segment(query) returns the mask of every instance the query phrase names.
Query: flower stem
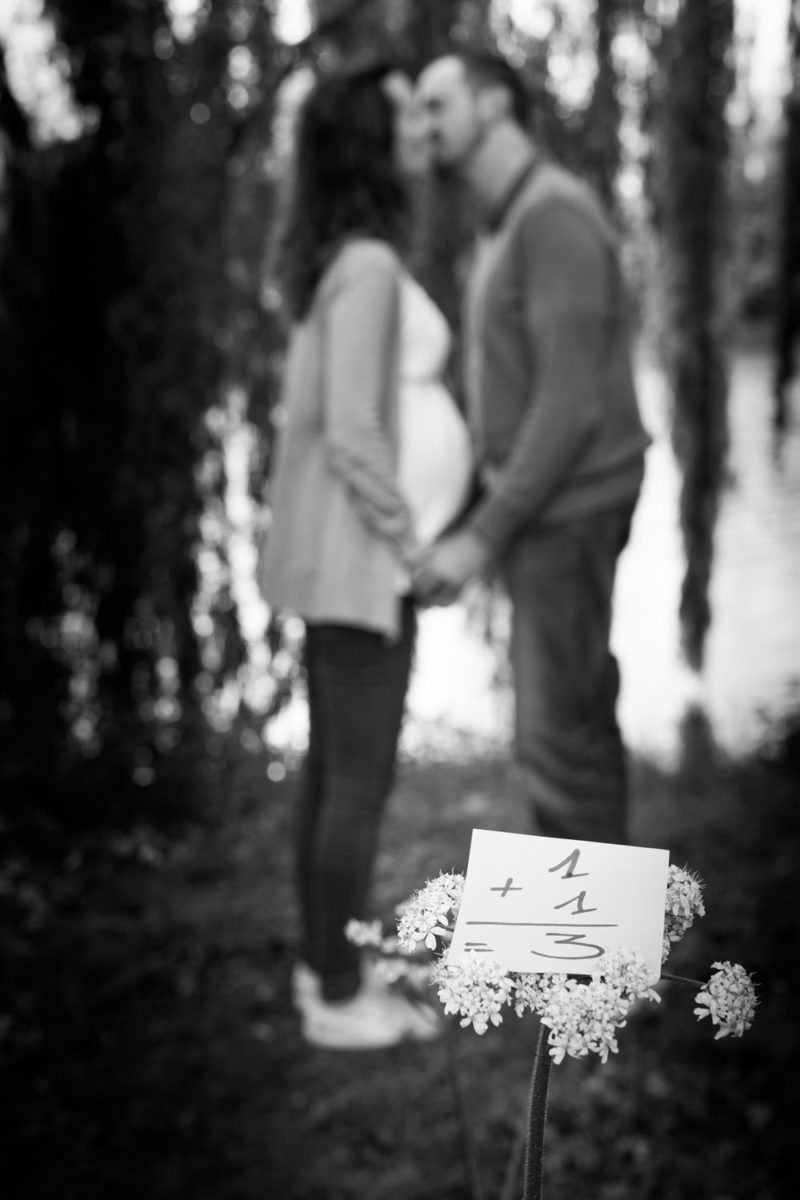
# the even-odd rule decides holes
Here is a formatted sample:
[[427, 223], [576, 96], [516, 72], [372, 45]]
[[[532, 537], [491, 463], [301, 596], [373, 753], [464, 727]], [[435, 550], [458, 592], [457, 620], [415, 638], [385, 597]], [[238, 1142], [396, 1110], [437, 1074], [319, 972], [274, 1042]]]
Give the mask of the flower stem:
[[445, 1028], [444, 1040], [448, 1075], [453, 1099], [461, 1152], [469, 1190], [470, 1200], [485, 1200], [478, 1173], [474, 1143], [467, 1114], [465, 1100], [460, 1080], [456, 1056], [456, 1046], [452, 1031], [448, 1023]]
[[544, 1142], [548, 1089], [551, 1063], [547, 1045], [548, 1030], [544, 1023], [540, 1022], [539, 1031], [531, 1078], [528, 1118], [528, 1134], [525, 1151], [523, 1200], [541, 1200], [542, 1194]]
[[663, 979], [675, 982], [683, 983], [699, 987], [703, 987], [703, 983], [700, 981], [685, 977], [665, 972], [662, 972], [661, 977]]

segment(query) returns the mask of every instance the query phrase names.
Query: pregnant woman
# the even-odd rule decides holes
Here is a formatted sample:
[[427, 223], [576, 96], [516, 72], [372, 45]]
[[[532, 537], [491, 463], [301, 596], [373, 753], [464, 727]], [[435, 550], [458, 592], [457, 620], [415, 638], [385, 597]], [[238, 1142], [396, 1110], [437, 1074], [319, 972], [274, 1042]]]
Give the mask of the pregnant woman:
[[392, 786], [416, 631], [416, 611], [408, 569], [421, 545], [436, 537], [461, 511], [471, 483], [469, 438], [452, 397], [440, 382], [451, 340], [444, 317], [403, 265], [409, 222], [407, 179], [427, 164], [425, 129], [408, 79], [394, 69], [379, 66], [325, 76], [314, 86], [299, 113], [286, 221], [279, 244], [278, 267], [292, 325], [282, 395], [285, 417], [271, 492], [273, 518], [263, 568], [263, 589], [271, 607], [299, 613], [306, 625], [305, 666], [309, 705], [309, 743], [293, 812], [293, 843], [302, 932], [301, 948], [291, 986], [307, 1042], [343, 1051], [432, 1038], [438, 1031], [433, 1010], [414, 1005], [363, 970], [359, 952], [344, 936], [348, 919], [365, 919], [382, 815]]

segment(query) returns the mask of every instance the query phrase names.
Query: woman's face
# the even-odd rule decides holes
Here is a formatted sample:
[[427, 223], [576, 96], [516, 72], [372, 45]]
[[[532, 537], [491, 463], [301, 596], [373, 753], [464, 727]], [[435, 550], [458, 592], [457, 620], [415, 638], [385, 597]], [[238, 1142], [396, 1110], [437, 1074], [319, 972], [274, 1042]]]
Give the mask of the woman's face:
[[428, 170], [430, 163], [430, 152], [427, 117], [424, 109], [409, 78], [400, 72], [393, 72], [385, 77], [383, 84], [384, 90], [393, 103], [395, 111], [395, 159], [400, 172], [407, 176], [419, 176]]

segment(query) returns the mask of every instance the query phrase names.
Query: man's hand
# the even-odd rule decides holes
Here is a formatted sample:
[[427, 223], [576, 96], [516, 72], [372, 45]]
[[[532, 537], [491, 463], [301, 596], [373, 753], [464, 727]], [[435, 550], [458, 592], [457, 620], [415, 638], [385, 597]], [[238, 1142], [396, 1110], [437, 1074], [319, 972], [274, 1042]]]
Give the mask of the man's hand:
[[488, 546], [477, 536], [465, 530], [430, 546], [415, 552], [408, 560], [414, 593], [423, 603], [442, 605], [452, 603], [469, 580], [481, 574], [488, 564], [490, 555]]

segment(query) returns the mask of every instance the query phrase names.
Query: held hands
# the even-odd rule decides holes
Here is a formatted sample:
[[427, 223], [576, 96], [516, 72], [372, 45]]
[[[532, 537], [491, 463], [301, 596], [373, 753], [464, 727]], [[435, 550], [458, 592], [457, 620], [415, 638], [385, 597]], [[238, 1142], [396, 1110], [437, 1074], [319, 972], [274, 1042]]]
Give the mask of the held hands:
[[418, 546], [407, 555], [406, 564], [410, 572], [414, 593], [424, 605], [446, 605], [452, 603], [469, 580], [481, 574], [488, 564], [490, 555], [488, 546], [474, 534], [465, 530], [428, 546]]

